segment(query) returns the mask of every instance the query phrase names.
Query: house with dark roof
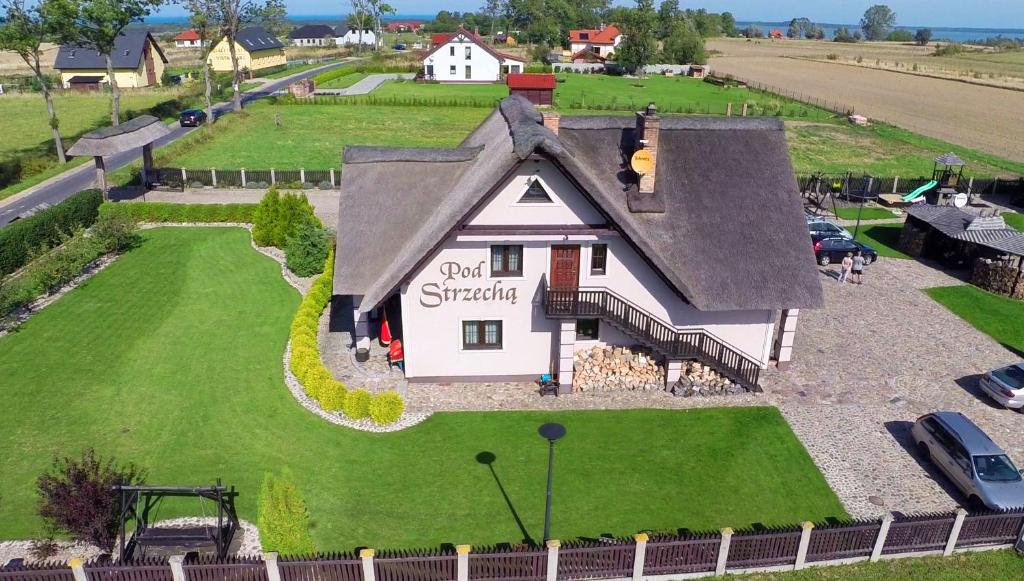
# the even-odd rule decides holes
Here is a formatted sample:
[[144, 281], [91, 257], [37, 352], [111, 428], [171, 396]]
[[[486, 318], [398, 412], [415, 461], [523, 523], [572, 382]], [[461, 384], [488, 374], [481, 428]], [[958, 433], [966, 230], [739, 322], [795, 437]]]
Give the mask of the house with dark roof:
[[984, 214], [955, 207], [924, 204], [917, 204], [907, 208], [907, 218], [901, 231], [899, 243], [900, 249], [912, 256], [934, 259], [951, 268], [970, 268], [978, 258], [993, 259], [1009, 256], [1018, 257], [1024, 255], [1024, 234], [1006, 224], [1002, 216], [989, 213]]
[[781, 118], [661, 117], [653, 104], [635, 116], [566, 116], [538, 111], [522, 96], [510, 96], [456, 148], [430, 149], [349, 146], [344, 149], [331, 323], [353, 333], [357, 356], [366, 354], [380, 321], [387, 319], [392, 336], [403, 341], [405, 377], [412, 382], [487, 381], [530, 381], [554, 373], [563, 391], [572, 390], [575, 354], [596, 346], [642, 346], [664, 366], [669, 386], [678, 381], [685, 361], [699, 361], [749, 389], [756, 389], [759, 374], [774, 357], [783, 369], [790, 359], [799, 310], [822, 307], [823, 298]]
[[615, 25], [602, 25], [597, 29], [582, 29], [569, 31], [569, 48], [574, 55], [586, 50], [591, 51], [599, 57], [605, 58], [614, 53], [624, 37]]
[[[116, 82], [120, 88], [139, 88], [159, 85], [167, 60], [155, 39], [147, 30], [132, 28], [124, 31], [118, 38], [110, 55]], [[60, 72], [62, 85], [66, 88], [97, 88], [109, 82], [105, 56], [95, 50], [72, 45], [64, 45], [59, 48], [53, 67]]]
[[478, 34], [460, 28], [456, 33], [446, 36], [435, 35], [433, 48], [423, 59], [424, 73], [425, 79], [443, 82], [471, 83], [476, 82], [498, 82], [508, 73], [522, 73], [525, 69], [525, 61], [517, 56], [499, 52], [490, 47]]
[[[239, 70], [246, 71], [252, 79], [254, 72], [286, 66], [287, 60], [283, 42], [258, 25], [240, 30], [237, 34], [235, 40], [235, 47]], [[211, 50], [208, 60], [211, 69], [216, 72], [232, 72], [229, 44], [225, 36]]]
[[295, 29], [289, 34], [289, 38], [294, 46], [306, 47], [313, 46], [317, 47], [330, 46], [335, 44], [336, 33], [334, 28], [327, 25], [315, 24], [301, 26]]

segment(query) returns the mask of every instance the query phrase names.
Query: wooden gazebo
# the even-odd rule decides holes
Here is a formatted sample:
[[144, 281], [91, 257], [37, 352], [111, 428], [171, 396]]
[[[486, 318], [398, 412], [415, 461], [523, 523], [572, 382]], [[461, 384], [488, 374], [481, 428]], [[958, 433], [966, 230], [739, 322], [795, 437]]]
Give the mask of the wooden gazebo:
[[94, 156], [97, 175], [97, 185], [106, 200], [108, 190], [104, 158], [137, 148], [142, 148], [143, 168], [143, 175], [148, 176], [152, 167], [152, 147], [154, 142], [170, 134], [172, 129], [156, 118], [148, 115], [143, 115], [114, 127], [105, 127], [86, 134], [82, 137], [68, 150], [68, 154], [74, 156]]

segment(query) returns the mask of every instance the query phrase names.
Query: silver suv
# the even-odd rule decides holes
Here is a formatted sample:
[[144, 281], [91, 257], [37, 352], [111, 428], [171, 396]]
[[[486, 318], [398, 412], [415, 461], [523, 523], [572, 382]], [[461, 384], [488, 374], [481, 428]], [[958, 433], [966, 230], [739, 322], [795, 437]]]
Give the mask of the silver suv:
[[963, 492], [973, 506], [998, 510], [1024, 507], [1024, 480], [1021, 473], [1002, 449], [998, 446], [977, 426], [961, 413], [942, 411], [921, 416], [912, 427], [911, 434], [922, 457], [929, 460], [948, 476], [955, 486]]

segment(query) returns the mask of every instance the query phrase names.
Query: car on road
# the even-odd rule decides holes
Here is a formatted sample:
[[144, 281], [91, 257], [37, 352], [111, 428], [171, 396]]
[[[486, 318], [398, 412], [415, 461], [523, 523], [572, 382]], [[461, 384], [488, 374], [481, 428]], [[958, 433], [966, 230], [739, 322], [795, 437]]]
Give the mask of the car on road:
[[853, 234], [846, 229], [832, 221], [819, 217], [808, 217], [807, 222], [808, 228], [812, 236], [828, 237], [837, 236], [849, 239], [854, 239]]
[[399, 44], [395, 44], [393, 48], [397, 50], [403, 51], [407, 49], [407, 45], [402, 43], [397, 43]]
[[203, 111], [198, 109], [189, 109], [184, 111], [180, 114], [179, 121], [181, 127], [197, 127], [206, 122], [207, 118], [207, 114]]
[[827, 266], [834, 263], [840, 263], [848, 253], [855, 255], [859, 250], [863, 254], [865, 267], [878, 260], [878, 255], [876, 250], [864, 243], [836, 236], [837, 237], [821, 237], [816, 239], [812, 237], [814, 251], [817, 262], [822, 266]]
[[968, 499], [973, 506], [1001, 510], [1024, 507], [1024, 477], [1008, 456], [990, 437], [968, 418], [959, 412], [940, 411], [921, 416], [912, 426], [911, 435], [921, 457], [937, 466]]
[[1024, 413], [1024, 362], [987, 371], [980, 379], [980, 386], [986, 394], [1003, 406]]

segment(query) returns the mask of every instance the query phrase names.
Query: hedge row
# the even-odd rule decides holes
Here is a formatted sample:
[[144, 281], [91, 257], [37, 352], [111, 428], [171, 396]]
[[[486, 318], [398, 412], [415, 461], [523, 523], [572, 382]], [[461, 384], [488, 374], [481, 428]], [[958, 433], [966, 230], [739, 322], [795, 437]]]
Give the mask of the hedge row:
[[317, 401], [322, 408], [328, 411], [340, 411], [353, 420], [369, 417], [379, 425], [394, 423], [399, 419], [404, 409], [404, 402], [396, 392], [387, 392], [374, 396], [363, 390], [348, 390], [341, 382], [337, 381], [323, 363], [319, 353], [318, 338], [319, 318], [331, 299], [334, 267], [334, 256], [332, 251], [327, 258], [324, 270], [302, 301], [291, 326], [291, 352], [290, 369], [302, 385], [306, 395]]
[[115, 215], [132, 217], [136, 222], [163, 223], [252, 223], [257, 204], [185, 204], [146, 202], [136, 203], [104, 203], [99, 209], [100, 215]]
[[62, 202], [39, 212], [32, 216], [15, 222], [0, 230], [0, 277], [14, 272], [29, 262], [33, 256], [43, 252], [61, 242], [61, 238], [80, 228], [86, 228], [95, 223], [102, 200], [102, 193], [98, 190], [85, 190], [74, 195]]

